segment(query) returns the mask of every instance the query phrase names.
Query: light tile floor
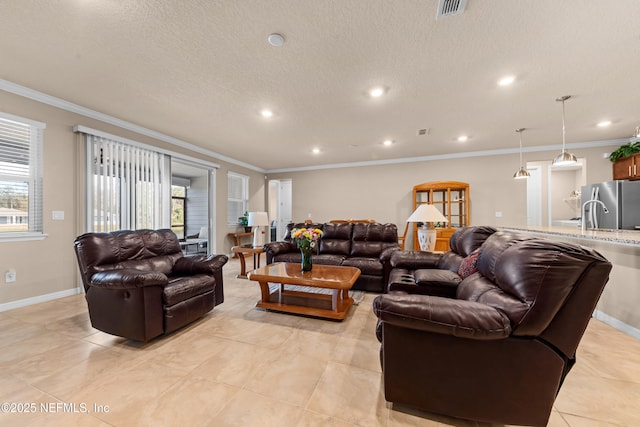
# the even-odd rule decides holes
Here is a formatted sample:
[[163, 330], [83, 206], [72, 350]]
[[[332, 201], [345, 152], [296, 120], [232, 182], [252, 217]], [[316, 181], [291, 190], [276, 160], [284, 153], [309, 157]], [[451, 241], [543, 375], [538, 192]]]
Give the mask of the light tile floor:
[[[257, 283], [235, 277], [239, 270], [239, 262], [232, 259], [224, 268], [225, 302], [202, 319], [170, 335], [142, 344], [107, 335], [91, 328], [83, 295], [75, 296], [0, 313], [0, 401], [9, 403], [9, 409], [36, 410], [28, 413], [0, 413], [0, 425], [103, 426], [317, 426], [475, 426], [480, 424], [394, 406], [385, 401], [378, 356], [379, 346], [374, 334], [376, 320], [371, 307], [375, 295], [367, 294], [361, 304], [353, 307], [343, 323], [264, 311], [254, 307], [260, 295]], [[640, 426], [640, 341], [593, 319], [578, 350], [578, 361], [559, 394], [549, 425], [559, 427]]]

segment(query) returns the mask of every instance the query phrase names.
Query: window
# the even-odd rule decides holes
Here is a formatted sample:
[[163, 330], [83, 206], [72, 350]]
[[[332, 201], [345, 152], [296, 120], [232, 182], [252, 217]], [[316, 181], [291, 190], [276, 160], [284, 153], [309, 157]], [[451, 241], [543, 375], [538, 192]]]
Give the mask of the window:
[[0, 239], [5, 239], [31, 237], [37, 237], [43, 233], [42, 216], [42, 152], [44, 124], [6, 114], [0, 112]]
[[248, 208], [248, 187], [249, 177], [232, 172], [228, 172], [228, 225], [233, 227], [239, 225], [239, 217], [241, 217]]
[[184, 186], [176, 185], [172, 185], [172, 196], [171, 225], [172, 231], [176, 234], [179, 239], [185, 239], [186, 221], [185, 222], [186, 214], [186, 202], [187, 188]]
[[[88, 182], [92, 183], [87, 194], [87, 231], [106, 232], [124, 229], [154, 229], [163, 227], [169, 219], [169, 215], [170, 181], [167, 175], [169, 157], [149, 149], [99, 136], [86, 134]], [[162, 210], [165, 202], [167, 205], [166, 210]]]

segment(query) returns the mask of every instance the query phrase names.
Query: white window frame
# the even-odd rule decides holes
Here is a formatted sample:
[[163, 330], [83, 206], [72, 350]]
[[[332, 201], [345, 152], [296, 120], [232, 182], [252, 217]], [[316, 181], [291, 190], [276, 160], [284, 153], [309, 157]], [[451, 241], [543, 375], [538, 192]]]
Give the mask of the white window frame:
[[[32, 240], [40, 240], [45, 238], [43, 220], [43, 148], [45, 124], [40, 122], [6, 113], [0, 112], [0, 126], [7, 125], [13, 122], [17, 125], [29, 126], [29, 173], [26, 179], [29, 188], [28, 195], [28, 231], [0, 232], [0, 242]], [[13, 175], [7, 170], [0, 169], [0, 180], [7, 181], [25, 182], [25, 178]]]
[[[227, 223], [229, 227], [236, 227], [240, 226], [238, 219], [244, 212], [248, 211], [249, 187], [249, 176], [230, 171], [229, 170], [227, 175], [228, 179], [228, 192], [227, 215]], [[236, 204], [241, 203], [242, 207], [237, 216], [232, 209], [233, 204]], [[233, 194], [233, 187], [238, 184], [240, 185], [240, 190], [242, 194]]]

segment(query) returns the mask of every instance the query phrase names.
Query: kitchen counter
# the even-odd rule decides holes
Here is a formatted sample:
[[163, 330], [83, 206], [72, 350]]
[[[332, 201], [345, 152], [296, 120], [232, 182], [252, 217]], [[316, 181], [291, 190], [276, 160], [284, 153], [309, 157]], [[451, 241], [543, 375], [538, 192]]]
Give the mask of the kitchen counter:
[[636, 246], [640, 247], [640, 231], [632, 230], [587, 229], [583, 233], [580, 227], [554, 226], [515, 226], [513, 227], [499, 227], [503, 229], [521, 232], [528, 232], [546, 235], [551, 235], [581, 240], [581, 244], [588, 245], [587, 241], [595, 241], [623, 245]]

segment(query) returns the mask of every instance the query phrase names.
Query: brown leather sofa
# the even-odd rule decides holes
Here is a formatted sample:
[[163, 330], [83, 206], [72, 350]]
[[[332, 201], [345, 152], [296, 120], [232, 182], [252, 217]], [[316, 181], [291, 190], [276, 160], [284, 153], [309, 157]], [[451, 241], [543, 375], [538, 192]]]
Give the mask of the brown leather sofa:
[[224, 301], [222, 267], [228, 261], [225, 255], [212, 256], [200, 255], [192, 257], [183, 256], [177, 237], [171, 230], [125, 230], [108, 233], [89, 233], [79, 236], [75, 241], [75, 250], [85, 291], [92, 327], [107, 333], [139, 341], [147, 341], [157, 336], [171, 332], [197, 319]]
[[449, 243], [451, 250], [445, 253], [436, 253], [420, 251], [398, 251], [392, 254], [390, 262], [392, 269], [389, 276], [387, 291], [398, 291], [448, 297], [455, 297], [457, 287], [461, 281], [460, 267], [466, 258], [471, 256], [484, 242], [488, 237], [498, 230], [489, 226], [469, 226], [457, 230], [450, 238]]
[[381, 358], [386, 399], [391, 402], [456, 417], [491, 423], [544, 426], [547, 422], [555, 399], [564, 379], [576, 361], [576, 350], [609, 276], [611, 264], [596, 251], [576, 245], [555, 242], [500, 230], [488, 237], [480, 249], [477, 261], [478, 272], [467, 277], [457, 286], [455, 298], [450, 298], [394, 291], [377, 297], [374, 301], [374, 311], [379, 319], [377, 335], [381, 343]]
[[284, 241], [266, 243], [263, 248], [266, 253], [267, 264], [278, 262], [301, 263], [300, 251], [290, 236], [293, 228], [320, 228], [323, 232], [317, 247], [318, 252], [313, 257], [313, 264], [353, 266], [361, 269], [361, 275], [353, 286], [353, 290], [361, 290], [377, 292], [383, 292], [388, 279], [391, 268], [389, 260], [393, 252], [399, 250], [396, 224], [362, 223], [340, 222], [342, 223], [320, 223], [308, 224], [304, 223], [288, 224], [287, 231]]

